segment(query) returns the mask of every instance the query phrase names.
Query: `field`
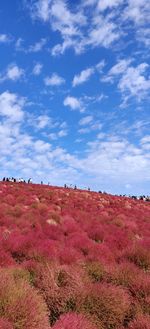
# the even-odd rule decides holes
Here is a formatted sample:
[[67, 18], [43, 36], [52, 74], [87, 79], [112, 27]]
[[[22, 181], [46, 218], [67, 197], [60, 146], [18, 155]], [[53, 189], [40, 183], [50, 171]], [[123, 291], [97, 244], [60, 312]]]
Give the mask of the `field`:
[[6, 183], [0, 182], [0, 329], [7, 329], [122, 329], [126, 328], [133, 329], [150, 329], [150, 203], [112, 195], [86, 191], [76, 190], [40, 185], [20, 183]]

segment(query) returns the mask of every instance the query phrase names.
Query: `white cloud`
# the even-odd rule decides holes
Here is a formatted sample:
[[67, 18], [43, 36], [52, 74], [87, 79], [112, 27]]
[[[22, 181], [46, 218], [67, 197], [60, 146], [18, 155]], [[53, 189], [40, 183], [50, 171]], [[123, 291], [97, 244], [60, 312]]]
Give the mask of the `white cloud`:
[[[150, 160], [148, 156], [148, 153], [139, 148], [134, 147], [134, 145], [130, 144], [127, 140], [118, 138], [116, 135], [114, 140], [110, 138], [106, 139], [106, 136], [104, 141], [98, 141], [91, 143], [90, 142], [89, 153], [82, 163], [88, 173], [95, 175], [100, 183], [100, 179], [104, 179], [106, 184], [107, 179], [109, 180], [108, 185], [113, 187], [113, 183], [120, 185], [120, 182], [125, 184], [126, 180], [132, 184], [136, 184], [137, 178], [138, 176], [138, 184], [144, 180], [150, 179], [148, 168]], [[101, 170], [98, 169], [101, 168]]]
[[19, 68], [16, 64], [13, 64], [9, 65], [5, 72], [0, 76], [0, 82], [2, 82], [6, 80], [16, 81], [20, 79], [24, 74], [24, 70], [21, 68]]
[[84, 128], [80, 128], [78, 131], [79, 134], [86, 134], [91, 132], [91, 131], [90, 127], [86, 127]]
[[38, 2], [37, 0], [35, 4], [34, 2], [34, 6], [30, 9], [32, 9], [32, 13], [33, 17], [37, 16], [38, 17], [44, 21], [45, 22], [49, 19], [50, 9], [49, 7], [51, 3], [51, 0], [39, 0]]
[[53, 73], [51, 77], [46, 77], [44, 80], [45, 85], [48, 86], [59, 86], [65, 83], [65, 79], [60, 76], [56, 73]]
[[83, 117], [81, 120], [80, 118], [79, 125], [83, 126], [81, 125], [85, 125], [91, 123], [93, 120], [93, 116], [89, 115], [90, 116]]
[[149, 144], [150, 144], [150, 135], [147, 135], [143, 137], [140, 142], [141, 142], [142, 145]]
[[73, 48], [76, 54], [80, 54], [90, 47], [94, 48], [97, 47], [102, 47], [109, 48], [115, 45], [119, 45], [120, 38], [126, 36], [128, 28], [138, 40], [144, 42], [145, 46], [149, 45], [149, 33], [150, 7], [148, 1], [144, 0], [85, 0], [81, 2], [79, 6], [71, 6], [70, 3], [65, 0], [37, 0], [36, 2], [32, 2], [30, 10], [31, 10], [31, 16], [35, 19], [39, 19], [50, 24], [52, 29], [59, 32], [62, 38], [62, 42], [58, 43], [52, 48], [51, 53], [55, 56], [64, 53], [68, 48]]
[[76, 24], [80, 25], [84, 25], [86, 23], [86, 19], [84, 15], [83, 16], [81, 12], [75, 13], [70, 13], [72, 12], [68, 9], [66, 4], [65, 1], [60, 0], [58, 1], [54, 1], [51, 8], [51, 17], [53, 18], [52, 25], [52, 26], [54, 30], [58, 30], [64, 35], [70, 36], [75, 35], [80, 33], [76, 27]]
[[48, 1], [44, 1], [39, 0], [32, 8], [32, 17], [40, 19], [45, 22], [45, 21], [50, 22], [51, 26], [54, 31], [59, 31], [62, 37], [62, 43], [56, 44], [52, 49], [52, 55], [56, 55], [64, 53], [66, 49], [70, 48], [74, 48], [76, 54], [80, 54], [83, 51], [90, 46], [95, 47], [101, 46], [108, 47], [116, 40], [119, 39], [121, 33], [116, 23], [109, 17], [104, 17], [94, 10], [93, 10], [88, 17], [86, 12], [84, 12], [85, 6], [75, 7], [75, 10], [70, 11], [69, 4], [64, 0]]
[[64, 137], [68, 135], [68, 134], [67, 130], [63, 129], [61, 129], [58, 133], [58, 137]]
[[59, 121], [54, 119], [50, 116], [46, 114], [39, 114], [38, 116], [28, 113], [27, 114], [27, 124], [33, 128], [37, 131], [37, 130], [41, 130], [46, 129], [44, 130], [55, 128], [59, 126]]
[[103, 126], [102, 123], [101, 123], [97, 120], [94, 121], [94, 120], [93, 116], [89, 115], [90, 116], [86, 116], [79, 120], [79, 125], [81, 126], [85, 126], [77, 131], [81, 134], [89, 133], [96, 130], [101, 130], [102, 126]]
[[23, 110], [22, 109], [25, 104], [25, 99], [15, 94], [8, 91], [6, 91], [1, 94], [0, 95], [0, 115], [3, 116], [8, 119], [12, 122], [18, 122], [22, 120], [24, 116]]
[[138, 65], [135, 67], [130, 64], [134, 61], [131, 59], [127, 59], [125, 60], [121, 60], [109, 70], [108, 75], [103, 77], [101, 80], [104, 82], [114, 82], [114, 79], [118, 79], [118, 88], [121, 93], [122, 93], [122, 97], [124, 100], [122, 105], [124, 106], [130, 97], [134, 97], [137, 99], [136, 100], [140, 101], [146, 97], [148, 97], [148, 95], [150, 88], [150, 81], [147, 76], [147, 72], [146, 72], [149, 67], [149, 65], [145, 62]]
[[141, 138], [140, 142], [141, 146], [144, 150], [145, 151], [150, 151], [150, 135], [145, 135], [145, 136]]
[[102, 46], [108, 48], [113, 44], [113, 42], [119, 39], [121, 34], [120, 30], [118, 30], [118, 28], [115, 22], [103, 17], [99, 15], [94, 19], [94, 23], [89, 33], [89, 36], [86, 41], [87, 45], [94, 47], [97, 47]]
[[40, 63], [36, 63], [34, 66], [33, 71], [32, 70], [33, 75], [37, 75], [36, 76], [40, 75], [43, 67], [44, 66]]
[[99, 73], [102, 73], [104, 66], [105, 68], [106, 62], [105, 60], [101, 60], [96, 66], [96, 70], [97, 69]]
[[127, 98], [131, 97], [132, 96], [136, 97], [138, 101], [140, 101], [146, 97], [148, 96], [150, 89], [150, 80], [145, 77], [147, 76], [144, 76], [146, 69], [147, 71], [148, 65], [147, 63], [143, 63], [141, 64], [140, 64], [136, 67], [129, 67], [123, 75], [119, 82], [118, 86], [120, 90], [123, 94], [127, 96]]
[[[144, 144], [148, 144], [149, 138], [147, 134], [141, 141], [141, 146], [137, 147], [126, 139], [118, 136], [107, 137], [107, 135], [100, 133], [97, 139], [87, 144], [87, 148], [85, 153], [81, 155], [76, 153], [72, 154], [61, 148], [41, 139], [31, 136], [20, 131], [20, 127], [17, 122], [12, 122], [8, 121], [0, 124], [0, 152], [2, 161], [5, 161], [5, 166], [1, 173], [4, 176], [9, 176], [11, 171], [13, 176], [22, 176], [26, 179], [31, 176], [34, 182], [43, 180], [46, 184], [49, 180], [53, 185], [62, 185], [66, 182], [80, 186], [82, 181], [83, 186], [90, 186], [95, 189], [99, 189], [117, 193], [121, 192], [124, 193], [124, 186], [130, 183], [132, 187], [130, 192], [137, 193], [141, 193], [141, 187], [144, 182], [148, 182], [150, 179], [149, 171], [150, 161], [148, 148], [143, 147]], [[3, 109], [6, 119], [12, 116], [16, 117], [16, 113], [22, 109], [23, 103], [19, 96], [6, 92], [0, 96], [0, 109]], [[53, 140], [64, 136], [62, 129], [50, 136], [48, 137]], [[80, 132], [82, 133], [90, 132], [86, 130]]]
[[13, 81], [15, 81], [19, 79], [20, 79], [20, 77], [24, 75], [24, 70], [20, 68], [16, 65], [11, 65], [7, 70], [7, 74], [6, 72], [7, 79], [9, 79]]
[[40, 115], [39, 117], [38, 115], [36, 126], [38, 129], [44, 129], [46, 126], [51, 125], [51, 118], [50, 118], [46, 115]]
[[22, 38], [18, 38], [15, 44], [15, 46], [16, 50], [20, 50], [19, 51], [23, 49], [22, 45], [23, 41], [23, 39]]
[[42, 38], [42, 39], [34, 44], [29, 46], [29, 48], [25, 51], [29, 52], [33, 52], [34, 53], [38, 52], [42, 50], [47, 41], [45, 38]]
[[117, 6], [122, 3], [123, 3], [123, 0], [99, 0], [97, 6], [98, 10], [103, 11], [109, 8], [112, 8]]
[[63, 121], [65, 122], [63, 122], [60, 124], [60, 128], [65, 129], [67, 128], [67, 122]]
[[15, 47], [17, 51], [21, 51], [25, 53], [25, 54], [32, 53], [36, 53], [42, 51], [47, 42], [47, 39], [46, 38], [42, 38], [38, 41], [33, 44], [29, 45], [30, 46], [25, 46], [24, 44], [24, 40], [22, 38], [18, 38], [16, 42]]
[[124, 19], [131, 20], [137, 25], [142, 25], [146, 22], [149, 22], [150, 16], [150, 9], [149, 2], [145, 0], [128, 0], [128, 5], [125, 10], [124, 13]]
[[0, 34], [0, 43], [6, 43], [10, 42], [10, 37], [6, 34]]
[[128, 24], [130, 23], [133, 24], [135, 32], [136, 38], [139, 41], [144, 43], [146, 47], [149, 47], [150, 43], [150, 32], [149, 28], [150, 14], [150, 8], [149, 1], [143, 0], [128, 0], [128, 4], [125, 9], [122, 15], [123, 21], [125, 21], [127, 25]]
[[72, 83], [73, 87], [74, 87], [83, 83], [89, 80], [91, 76], [95, 73], [95, 69], [100, 73], [102, 73], [103, 69], [106, 64], [105, 60], [101, 60], [99, 63], [92, 67], [90, 67], [86, 69], [81, 71], [80, 74], [74, 76]]
[[71, 96], [67, 96], [64, 101], [64, 106], [68, 106], [72, 109], [70, 110], [79, 110], [81, 112], [83, 111], [83, 107], [81, 102], [80, 100], [76, 98]]
[[50, 144], [45, 142], [41, 140], [37, 140], [36, 142], [35, 140], [34, 147], [35, 151], [39, 153], [44, 153], [50, 151], [51, 147], [51, 146]]
[[111, 77], [112, 76], [114, 76], [124, 73], [129, 66], [132, 60], [130, 59], [124, 59], [122, 60], [121, 60], [111, 68], [108, 75]]
[[89, 79], [94, 72], [94, 68], [88, 68], [82, 71], [81, 72], [79, 75], [75, 75], [72, 83], [73, 87], [74, 87], [87, 81], [88, 79], [89, 81]]

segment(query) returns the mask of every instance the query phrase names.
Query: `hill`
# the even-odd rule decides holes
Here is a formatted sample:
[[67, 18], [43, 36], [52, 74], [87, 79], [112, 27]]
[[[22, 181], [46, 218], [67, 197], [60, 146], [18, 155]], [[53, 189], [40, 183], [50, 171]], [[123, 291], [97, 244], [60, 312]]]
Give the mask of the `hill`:
[[10, 183], [0, 183], [0, 329], [46, 329], [50, 328], [57, 329], [150, 329], [150, 203], [132, 199], [94, 192], [59, 188], [50, 186], [8, 182]]

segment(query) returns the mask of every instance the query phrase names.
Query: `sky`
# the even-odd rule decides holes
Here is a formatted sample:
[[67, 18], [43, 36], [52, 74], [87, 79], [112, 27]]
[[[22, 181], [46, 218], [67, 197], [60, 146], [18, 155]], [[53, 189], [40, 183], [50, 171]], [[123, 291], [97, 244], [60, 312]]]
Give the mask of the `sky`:
[[89, 188], [96, 191], [104, 191], [114, 194], [123, 194], [150, 195], [150, 189], [150, 51], [150, 2], [145, 0], [4, 0], [0, 4], [0, 174], [1, 178], [13, 176], [27, 179], [31, 177], [34, 183], [42, 182], [62, 186], [66, 183], [69, 187], [75, 185], [81, 188]]

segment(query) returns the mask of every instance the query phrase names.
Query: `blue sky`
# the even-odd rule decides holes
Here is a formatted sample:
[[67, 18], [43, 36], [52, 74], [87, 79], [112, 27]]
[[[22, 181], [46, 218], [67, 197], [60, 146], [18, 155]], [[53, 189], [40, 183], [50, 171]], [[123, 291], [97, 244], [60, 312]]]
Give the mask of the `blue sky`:
[[90, 186], [94, 190], [103, 190], [115, 194], [150, 194], [149, 186], [150, 180], [150, 73], [149, 65], [150, 33], [150, 3], [146, 0], [42, 0], [5, 0], [0, 3], [0, 150], [0, 163], [1, 177], [6, 176], [22, 177], [27, 179], [31, 176], [34, 182], [49, 182], [53, 185], [74, 184], [82, 188]]

